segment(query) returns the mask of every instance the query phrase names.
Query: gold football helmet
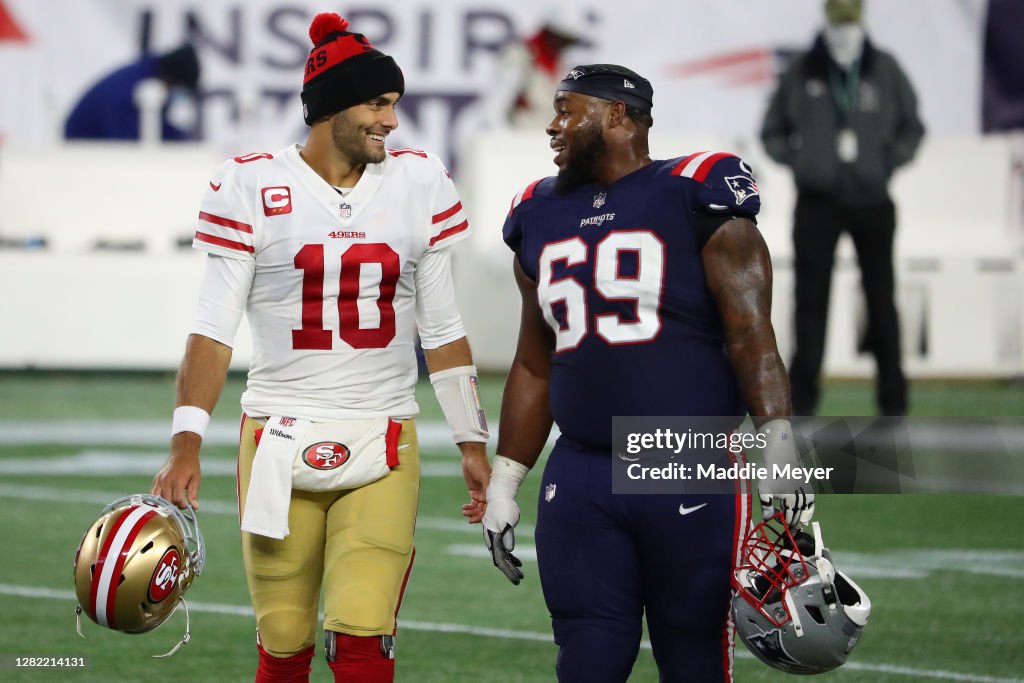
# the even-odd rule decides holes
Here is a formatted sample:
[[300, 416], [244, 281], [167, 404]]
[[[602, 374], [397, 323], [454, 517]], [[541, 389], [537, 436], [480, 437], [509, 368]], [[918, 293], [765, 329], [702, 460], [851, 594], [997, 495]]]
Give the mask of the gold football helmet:
[[190, 508], [184, 512], [162, 497], [146, 494], [137, 494], [116, 500], [105, 507], [100, 516], [87, 530], [75, 555], [74, 570], [77, 599], [78, 631], [81, 636], [81, 612], [99, 625], [128, 633], [145, 633], [158, 627], [174, 612], [179, 602], [185, 607], [186, 631], [181, 641], [163, 657], [172, 654], [190, 639], [188, 611], [183, 597], [195, 577], [201, 573], [205, 559], [205, 543], [199, 529], [195, 512]]

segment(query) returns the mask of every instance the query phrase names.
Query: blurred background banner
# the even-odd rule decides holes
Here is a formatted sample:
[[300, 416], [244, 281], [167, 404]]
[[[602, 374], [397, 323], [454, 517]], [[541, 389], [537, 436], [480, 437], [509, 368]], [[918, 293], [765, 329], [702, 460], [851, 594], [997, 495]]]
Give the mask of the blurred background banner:
[[[791, 228], [795, 194], [790, 171], [767, 158], [757, 135], [778, 75], [792, 56], [809, 47], [823, 20], [820, 3], [799, 0], [710, 2], [637, 0], [625, 8], [608, 0], [567, 0], [554, 9], [545, 0], [413, 2], [334, 3], [270, 0], [245, 2], [168, 0], [0, 0], [0, 287], [19, 294], [0, 301], [0, 367], [168, 369], [176, 366], [193, 311], [203, 260], [189, 248], [201, 194], [219, 161], [248, 152], [274, 151], [305, 138], [299, 93], [311, 19], [317, 12], [338, 10], [403, 68], [408, 88], [399, 106], [400, 124], [388, 144], [430, 150], [444, 159], [459, 187], [474, 234], [456, 249], [459, 304], [481, 368], [504, 372], [510, 361], [518, 324], [516, 291], [500, 229], [512, 197], [532, 181], [555, 172], [543, 127], [550, 108], [545, 94], [529, 104], [538, 110], [526, 128], [488, 117], [488, 105], [510, 93], [505, 61], [511, 47], [529, 45], [546, 26], [571, 39], [562, 53], [544, 63], [549, 84], [558, 82], [567, 64], [621, 62], [650, 78], [655, 88], [652, 155], [664, 159], [715, 148], [741, 154], [753, 168], [763, 197], [759, 225], [771, 251], [775, 269], [773, 318], [783, 359], [792, 353], [793, 280]], [[881, 0], [865, 3], [868, 34], [901, 62], [916, 90], [928, 136], [913, 162], [897, 173], [891, 189], [900, 213], [896, 242], [897, 293], [906, 369], [913, 376], [1018, 376], [1024, 373], [1024, 178], [1022, 12], [1017, 0]], [[824, 367], [827, 374], [863, 377], [873, 372], [872, 358], [864, 352], [866, 317], [857, 266], [849, 240], [843, 237], [837, 251]], [[65, 139], [73, 117], [101, 85], [123, 88], [141, 75], [159, 73], [158, 60], [184, 45], [192, 45], [201, 73], [194, 89], [149, 77], [131, 90], [120, 109], [139, 107], [136, 121], [106, 139]], [[247, 325], [242, 327], [234, 359], [236, 369], [248, 365]], [[158, 143], [172, 125], [190, 142]]]
[[[224, 149], [236, 150], [247, 145], [280, 146], [304, 134], [297, 96], [309, 43], [305, 31], [317, 11], [338, 10], [402, 66], [408, 83], [398, 142], [456, 155], [455, 141], [477, 125], [480, 104], [496, 75], [496, 56], [503, 44], [537, 29], [550, 2], [523, 0], [512, 6], [492, 0], [452, 0], [442, 3], [383, 0], [372, 3], [326, 3], [311, 1], [253, 0], [247, 3], [126, 0], [3, 0], [0, 4], [0, 64], [6, 84], [0, 97], [0, 132], [8, 143], [51, 142], [71, 106], [88, 86], [115, 67], [147, 51], [162, 51], [191, 40], [199, 52], [203, 67], [200, 119], [203, 138]], [[793, 51], [807, 47], [820, 21], [818, 6], [803, 0], [778, 0], [768, 13], [760, 0], [738, 0], [729, 3], [637, 1], [624, 13], [609, 2], [572, 0], [562, 3], [565, 23], [577, 26], [584, 40], [567, 55], [570, 62], [623, 61], [652, 80], [656, 87], [655, 116], [659, 130], [745, 136], [756, 127], [780, 63]], [[921, 94], [923, 115], [933, 135], [967, 135], [981, 132], [981, 101], [987, 0], [929, 0], [926, 12], [920, 0], [891, 0], [867, 4], [867, 22], [873, 36], [895, 53]], [[990, 32], [1005, 26], [1009, 41], [1014, 40], [1013, 23], [993, 23]]]

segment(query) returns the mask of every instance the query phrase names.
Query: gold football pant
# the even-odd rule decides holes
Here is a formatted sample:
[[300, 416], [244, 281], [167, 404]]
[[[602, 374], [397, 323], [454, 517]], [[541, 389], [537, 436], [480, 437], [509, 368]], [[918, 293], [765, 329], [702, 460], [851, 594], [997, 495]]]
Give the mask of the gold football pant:
[[[397, 612], [412, 563], [414, 526], [418, 502], [420, 467], [415, 422], [404, 419], [399, 444], [400, 465], [380, 480], [356, 489], [332, 492], [312, 492], [292, 490], [289, 514], [289, 534], [282, 541], [246, 532], [241, 533], [244, 566], [261, 644], [266, 651], [277, 657], [288, 657], [309, 647], [316, 639], [318, 606], [322, 584], [325, 596], [323, 629], [358, 636], [389, 635], [395, 633]], [[256, 449], [255, 432], [262, 423], [243, 415], [238, 462], [239, 511], [243, 511]]]

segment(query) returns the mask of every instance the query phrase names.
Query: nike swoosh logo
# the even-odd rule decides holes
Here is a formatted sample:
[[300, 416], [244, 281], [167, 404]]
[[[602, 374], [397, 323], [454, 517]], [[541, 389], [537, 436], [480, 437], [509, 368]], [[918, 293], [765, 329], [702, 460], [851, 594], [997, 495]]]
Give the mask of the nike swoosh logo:
[[703, 503], [689, 508], [682, 504], [679, 507], [679, 514], [684, 516], [701, 509], [707, 505], [707, 503]]
[[217, 190], [218, 192], [222, 185], [222, 183], [219, 183], [215, 185], [211, 180], [209, 184], [212, 190], [216, 192]]
[[412, 445], [412, 444], [407, 443], [405, 444], [399, 444], [396, 449], [397, 450], [402, 450]]

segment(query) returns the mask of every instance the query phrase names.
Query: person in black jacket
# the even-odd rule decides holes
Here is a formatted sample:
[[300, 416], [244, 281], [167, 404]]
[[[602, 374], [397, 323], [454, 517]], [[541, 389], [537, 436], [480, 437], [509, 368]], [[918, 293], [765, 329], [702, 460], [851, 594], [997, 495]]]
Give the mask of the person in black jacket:
[[796, 294], [796, 350], [789, 370], [794, 414], [813, 415], [819, 399], [819, 376], [823, 358], [830, 285], [836, 245], [843, 230], [849, 233], [856, 249], [868, 311], [868, 346], [875, 356], [878, 368], [877, 401], [881, 415], [906, 415], [909, 389], [901, 367], [899, 321], [894, 299], [893, 243], [897, 215], [887, 187], [894, 170], [912, 159], [925, 133], [918, 114], [916, 97], [909, 80], [892, 55], [876, 47], [868, 38], [862, 24], [862, 0], [825, 0], [826, 25], [808, 52], [798, 55], [780, 79], [765, 116], [760, 136], [770, 157], [792, 169], [798, 195], [794, 223]]

